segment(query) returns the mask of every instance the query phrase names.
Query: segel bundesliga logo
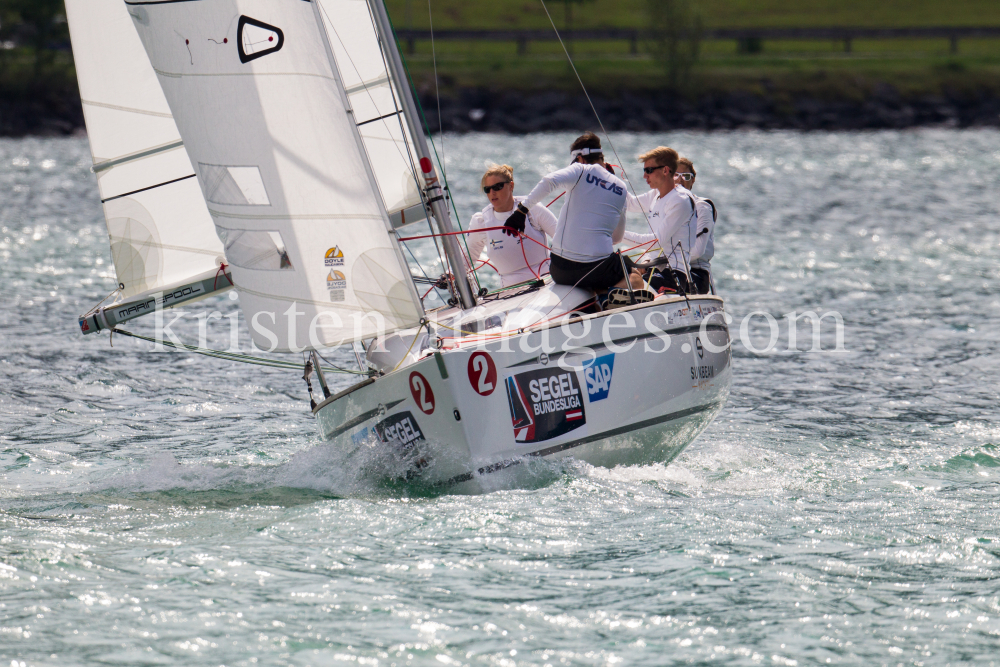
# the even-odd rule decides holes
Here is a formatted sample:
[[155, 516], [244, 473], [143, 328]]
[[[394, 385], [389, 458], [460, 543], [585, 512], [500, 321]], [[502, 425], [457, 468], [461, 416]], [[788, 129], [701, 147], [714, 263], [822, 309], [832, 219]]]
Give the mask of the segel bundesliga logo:
[[602, 400], [608, 397], [610, 389], [614, 366], [614, 352], [597, 358], [584, 367], [584, 377], [587, 384], [588, 398], [591, 403]]
[[585, 425], [586, 419], [580, 387], [576, 373], [554, 368], [524, 372], [507, 378], [506, 383], [509, 405], [516, 442], [529, 443], [552, 439]]
[[408, 410], [391, 416], [377, 423], [374, 428], [378, 438], [381, 442], [394, 445], [405, 451], [409, 450], [417, 443], [425, 439], [415, 419]]

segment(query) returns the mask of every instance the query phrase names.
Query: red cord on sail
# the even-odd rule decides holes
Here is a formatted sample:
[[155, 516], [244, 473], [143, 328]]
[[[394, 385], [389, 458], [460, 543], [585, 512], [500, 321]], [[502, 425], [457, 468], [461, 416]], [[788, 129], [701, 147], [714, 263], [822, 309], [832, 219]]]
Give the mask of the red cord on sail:
[[229, 275], [224, 272], [227, 266], [224, 262], [221, 262], [213, 283], [213, 293], [217, 288], [217, 282], [220, 274], [225, 277], [230, 283], [230, 285], [234, 287], [234, 283]]

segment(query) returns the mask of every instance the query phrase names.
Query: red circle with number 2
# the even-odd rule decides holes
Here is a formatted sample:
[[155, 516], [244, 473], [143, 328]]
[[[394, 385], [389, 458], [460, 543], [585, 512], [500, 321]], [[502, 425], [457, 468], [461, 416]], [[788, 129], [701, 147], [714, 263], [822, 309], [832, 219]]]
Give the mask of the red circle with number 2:
[[429, 383], [421, 373], [414, 371], [409, 375], [409, 383], [411, 394], [418, 408], [424, 413], [428, 415], [433, 414], [435, 407], [435, 398], [431, 387]]
[[480, 351], [472, 354], [469, 360], [468, 369], [468, 374], [470, 382], [474, 390], [482, 396], [488, 396], [495, 390], [497, 382], [497, 372], [494, 362], [489, 354], [485, 352]]

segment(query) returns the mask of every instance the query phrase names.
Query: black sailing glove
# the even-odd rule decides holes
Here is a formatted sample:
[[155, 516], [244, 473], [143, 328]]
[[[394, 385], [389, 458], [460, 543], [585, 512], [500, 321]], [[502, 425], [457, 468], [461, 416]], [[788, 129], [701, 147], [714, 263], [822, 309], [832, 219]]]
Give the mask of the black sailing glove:
[[504, 224], [502, 231], [509, 236], [516, 237], [525, 230], [526, 221], [526, 217], [528, 213], [528, 208], [523, 205], [523, 203], [518, 203], [516, 209], [507, 219]]

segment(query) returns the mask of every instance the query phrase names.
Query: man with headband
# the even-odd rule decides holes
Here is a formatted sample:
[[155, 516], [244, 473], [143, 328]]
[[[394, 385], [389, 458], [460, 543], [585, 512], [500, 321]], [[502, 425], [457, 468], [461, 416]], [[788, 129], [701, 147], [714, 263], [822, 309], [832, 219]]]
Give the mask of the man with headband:
[[569, 167], [550, 173], [542, 179], [506, 220], [505, 226], [522, 233], [529, 209], [555, 190], [567, 190], [567, 199], [561, 210], [552, 242], [550, 272], [554, 282], [602, 292], [614, 287], [625, 287], [630, 284], [634, 290], [643, 289], [643, 279], [631, 259], [614, 252], [614, 245], [624, 238], [627, 191], [625, 183], [616, 177], [605, 164], [600, 139], [589, 131], [576, 139], [571, 146], [572, 163]]

